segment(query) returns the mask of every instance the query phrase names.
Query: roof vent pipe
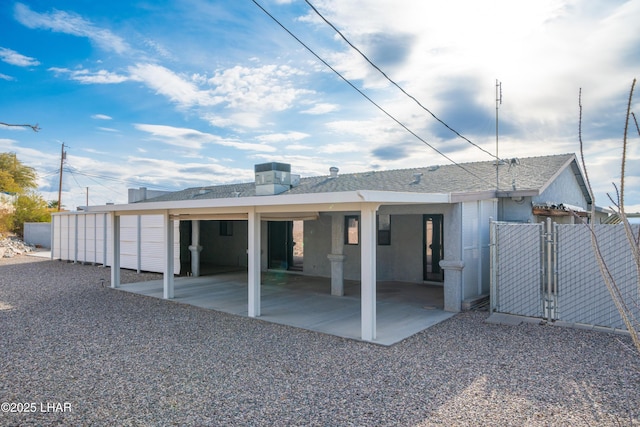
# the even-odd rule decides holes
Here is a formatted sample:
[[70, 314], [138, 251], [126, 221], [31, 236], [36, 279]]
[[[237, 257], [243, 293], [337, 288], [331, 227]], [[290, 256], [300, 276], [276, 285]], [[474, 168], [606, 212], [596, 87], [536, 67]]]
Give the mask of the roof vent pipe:
[[421, 173], [414, 173], [413, 175], [414, 179], [413, 183], [416, 184], [420, 183], [421, 177], [424, 175]]
[[339, 168], [334, 166], [333, 166], [329, 168], [330, 173], [330, 177], [332, 178], [336, 178], [338, 176]]

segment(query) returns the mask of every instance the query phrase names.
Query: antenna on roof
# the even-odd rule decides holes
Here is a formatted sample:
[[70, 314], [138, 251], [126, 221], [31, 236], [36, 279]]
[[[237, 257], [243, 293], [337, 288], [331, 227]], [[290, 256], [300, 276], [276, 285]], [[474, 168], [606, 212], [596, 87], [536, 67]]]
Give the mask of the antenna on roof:
[[499, 107], [502, 103], [502, 91], [501, 82], [496, 78], [496, 124], [495, 129], [496, 127], [496, 192], [499, 191], [499, 163], [500, 165], [499, 156], [499, 151], [498, 147], [499, 137], [499, 124], [498, 115]]

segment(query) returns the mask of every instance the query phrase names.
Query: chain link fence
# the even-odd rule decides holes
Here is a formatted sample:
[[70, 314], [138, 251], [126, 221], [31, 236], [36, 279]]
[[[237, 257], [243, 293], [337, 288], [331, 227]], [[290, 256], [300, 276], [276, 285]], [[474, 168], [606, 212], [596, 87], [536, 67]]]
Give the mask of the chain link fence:
[[493, 222], [492, 227], [492, 284], [493, 288], [491, 294], [492, 311], [532, 317], [542, 317], [542, 276], [542, 255], [542, 246], [543, 224], [518, 224]]
[[[491, 309], [495, 312], [542, 318], [550, 320], [620, 329], [626, 328], [601, 275], [591, 237], [590, 229], [583, 225], [556, 225], [492, 223], [492, 282]], [[595, 232], [603, 258], [627, 306], [636, 319], [640, 319], [640, 295], [637, 270], [623, 225], [595, 225]], [[634, 224], [633, 228], [637, 237], [640, 226]]]

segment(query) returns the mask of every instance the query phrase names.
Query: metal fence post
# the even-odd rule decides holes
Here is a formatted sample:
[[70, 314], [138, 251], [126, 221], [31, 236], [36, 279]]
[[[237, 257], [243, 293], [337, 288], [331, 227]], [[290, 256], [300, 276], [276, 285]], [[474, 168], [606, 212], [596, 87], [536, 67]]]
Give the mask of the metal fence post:
[[490, 299], [490, 312], [495, 312], [498, 306], [498, 300], [499, 296], [498, 291], [498, 285], [497, 280], [498, 280], [497, 247], [497, 223], [491, 220], [490, 225]]
[[554, 321], [559, 319], [558, 306], [559, 297], [558, 266], [558, 255], [559, 239], [558, 224], [554, 223], [553, 225], [552, 246], [553, 253], [552, 262], [552, 274], [553, 296], [553, 319]]
[[553, 238], [552, 233], [552, 222], [549, 216], [546, 221], [546, 252], [545, 256], [546, 262], [546, 271], [547, 291], [545, 300], [546, 304], [547, 321], [553, 321], [552, 308], [552, 279], [553, 275], [552, 268], [552, 242]]

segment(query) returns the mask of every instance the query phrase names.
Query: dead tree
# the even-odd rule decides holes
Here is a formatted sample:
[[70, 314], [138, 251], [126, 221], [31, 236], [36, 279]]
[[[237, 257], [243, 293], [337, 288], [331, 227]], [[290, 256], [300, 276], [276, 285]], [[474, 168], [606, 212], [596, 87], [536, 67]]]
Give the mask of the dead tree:
[[[592, 202], [590, 227], [591, 242], [595, 252], [597, 262], [604, 282], [607, 287], [636, 348], [640, 354], [640, 319], [637, 314], [640, 309], [640, 301], [622, 293], [606, 263], [602, 255], [596, 234], [593, 218], [595, 218], [595, 203]], [[640, 127], [635, 115], [631, 110], [632, 101], [636, 80], [634, 78], [629, 95], [623, 139], [623, 149], [621, 159], [621, 175], [619, 187], [613, 182], [617, 197], [608, 196], [613, 205], [612, 209], [619, 217], [624, 227], [628, 242], [628, 249], [631, 253], [636, 266], [637, 280], [637, 295], [640, 295], [640, 231], [637, 236], [633, 230], [626, 214], [624, 204], [625, 180], [629, 127], [629, 122], [633, 120], [637, 132], [640, 137]], [[581, 160], [585, 174], [586, 181], [589, 191], [593, 194], [587, 171], [584, 155], [582, 136], [582, 114], [581, 91], [579, 101], [579, 137]]]

